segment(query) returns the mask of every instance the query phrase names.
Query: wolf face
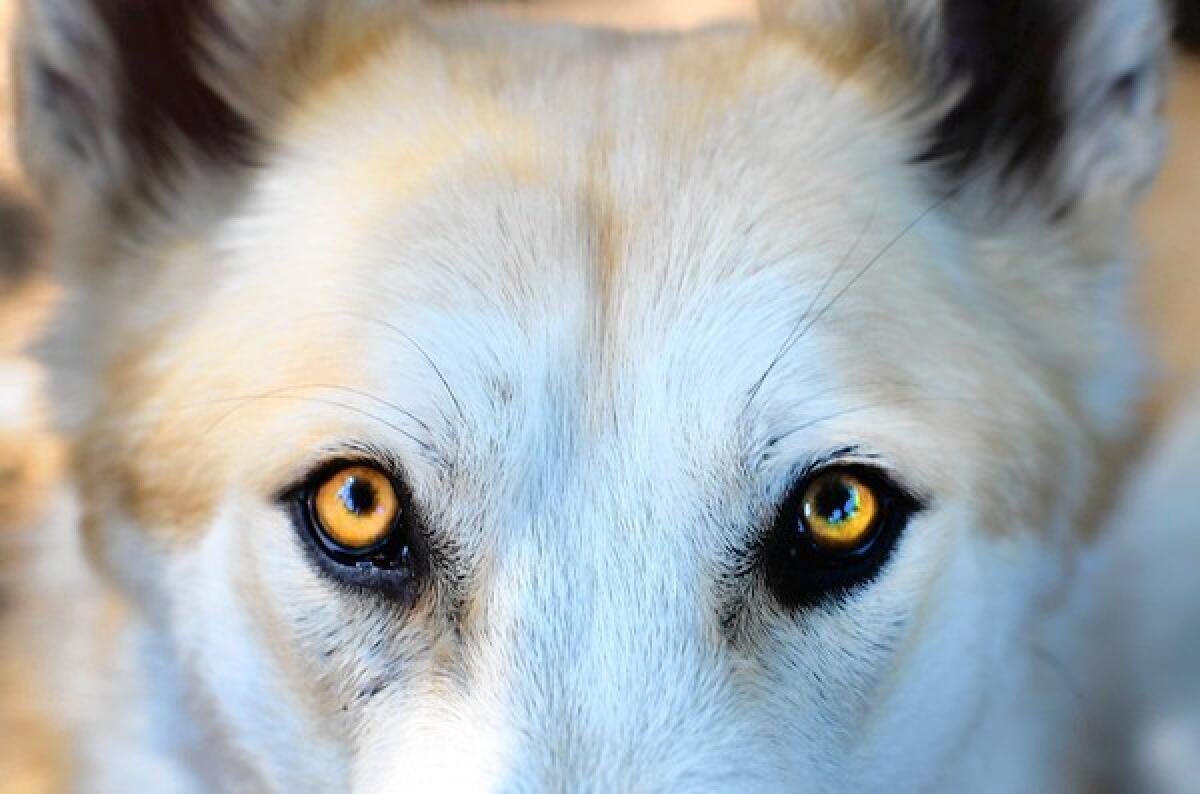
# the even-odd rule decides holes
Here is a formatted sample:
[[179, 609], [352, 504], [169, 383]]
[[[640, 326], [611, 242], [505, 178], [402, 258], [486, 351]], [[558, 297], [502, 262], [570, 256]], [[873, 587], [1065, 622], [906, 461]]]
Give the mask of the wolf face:
[[[1158, 163], [1163, 24], [1152, 2], [997, 3], [773, 3], [760, 26], [648, 37], [516, 24], [481, 11], [420, 9], [400, 3], [145, 3], [31, 1], [19, 43], [24, 158], [54, 214], [57, 262], [69, 291], [52, 348], [62, 423], [74, 446], [82, 539], [100, 591], [120, 606], [86, 658], [112, 660], [92, 702], [62, 704], [81, 741], [78, 775], [101, 788], [172, 779], [173, 785], [273, 791], [802, 790], [1056, 790], [1071, 780], [1076, 715], [1064, 673], [1073, 558], [1100, 503], [1099, 464], [1123, 432], [1138, 368], [1120, 306], [1131, 208]], [[109, 709], [136, 716], [105, 730]]]

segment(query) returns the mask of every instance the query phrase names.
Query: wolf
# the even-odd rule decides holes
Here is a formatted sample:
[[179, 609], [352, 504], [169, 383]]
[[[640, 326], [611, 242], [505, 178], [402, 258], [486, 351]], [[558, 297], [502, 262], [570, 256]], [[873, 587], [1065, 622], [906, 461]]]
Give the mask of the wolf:
[[70, 469], [27, 569], [4, 642], [23, 654], [22, 685], [48, 715], [56, 762], [72, 790], [181, 792], [628, 791], [1075, 791], [1090, 783], [1098, 761], [1076, 685], [1091, 662], [1078, 640], [1086, 561], [1110, 504], [1112, 467], [1133, 429], [1144, 361], [1126, 303], [1136, 250], [1131, 217], [1162, 156], [1168, 21], [1154, 0], [763, 0], [760, 21], [682, 33], [629, 34], [523, 21], [484, 6], [409, 1], [26, 0], [16, 46], [21, 158], [47, 212], [52, 262], [64, 292], [46, 348], [56, 422], [70, 448]]

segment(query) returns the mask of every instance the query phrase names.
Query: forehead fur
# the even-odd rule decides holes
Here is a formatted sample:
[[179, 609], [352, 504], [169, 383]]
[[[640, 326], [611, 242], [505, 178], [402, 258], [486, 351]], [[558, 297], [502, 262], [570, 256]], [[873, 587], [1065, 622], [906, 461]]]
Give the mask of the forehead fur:
[[[909, 161], [910, 130], [863, 76], [787, 37], [731, 30], [685, 39], [606, 40], [594, 49], [567, 33], [566, 42], [490, 41], [485, 55], [469, 25], [452, 48], [407, 33], [300, 97], [259, 177], [251, 200], [234, 222], [142, 249], [164, 274], [151, 288], [157, 310], [137, 315], [139, 345], [125, 333], [102, 369], [103, 406], [88, 426], [84, 480], [123, 482], [118, 499], [148, 527], [197, 528], [233, 483], [265, 496], [298, 475], [314, 454], [351, 439], [402, 447], [419, 491], [499, 454], [542, 472], [569, 471], [586, 449], [619, 448], [630, 459], [711, 472], [752, 470], [775, 438], [802, 428], [781, 453], [788, 465], [815, 452], [861, 443], [889, 452], [920, 483], [960, 492], [996, 473], [929, 463], [950, 448], [985, 467], [983, 454], [1075, 410], [1070, 383], [1025, 343], [1014, 342], [1014, 319], [978, 313], [978, 286], [961, 271], [973, 248], [945, 216]], [[1060, 452], [1049, 444], [1002, 465], [1038, 471]], [[996, 379], [996, 371], [1025, 372], [1021, 378]]]

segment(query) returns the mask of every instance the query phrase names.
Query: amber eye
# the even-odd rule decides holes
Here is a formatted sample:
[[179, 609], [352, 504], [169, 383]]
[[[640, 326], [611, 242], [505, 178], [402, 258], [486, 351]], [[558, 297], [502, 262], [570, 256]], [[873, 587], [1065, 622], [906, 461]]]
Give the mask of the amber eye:
[[780, 602], [790, 608], [810, 607], [841, 596], [870, 581], [881, 571], [911, 517], [924, 508], [919, 500], [899, 485], [882, 469], [854, 463], [824, 467], [801, 478], [782, 502], [761, 549], [761, 563], [768, 587]]
[[373, 467], [362, 465], [351, 465], [337, 470], [317, 487], [312, 498], [312, 511], [317, 527], [323, 538], [337, 549], [353, 553], [367, 552], [386, 542], [394, 529], [400, 509], [400, 500], [390, 477]]
[[870, 486], [848, 472], [834, 471], [819, 476], [808, 485], [803, 495], [801, 505], [803, 520], [814, 544], [823, 549], [834, 552], [852, 552], [870, 542], [877, 526], [880, 513], [879, 500]]

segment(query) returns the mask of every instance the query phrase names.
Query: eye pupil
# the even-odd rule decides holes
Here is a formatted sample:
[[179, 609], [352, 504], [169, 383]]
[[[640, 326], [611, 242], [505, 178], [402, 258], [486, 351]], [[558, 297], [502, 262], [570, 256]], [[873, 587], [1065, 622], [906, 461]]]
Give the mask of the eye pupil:
[[374, 486], [354, 476], [349, 476], [345, 481], [338, 493], [339, 500], [348, 512], [357, 516], [365, 516], [375, 511], [379, 504], [378, 494]]
[[812, 507], [816, 514], [827, 522], [836, 525], [844, 523], [858, 514], [861, 508], [861, 496], [857, 487], [843, 479], [821, 485], [813, 500]]

